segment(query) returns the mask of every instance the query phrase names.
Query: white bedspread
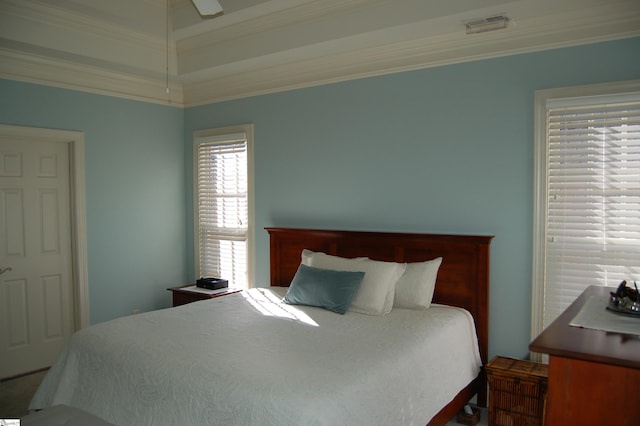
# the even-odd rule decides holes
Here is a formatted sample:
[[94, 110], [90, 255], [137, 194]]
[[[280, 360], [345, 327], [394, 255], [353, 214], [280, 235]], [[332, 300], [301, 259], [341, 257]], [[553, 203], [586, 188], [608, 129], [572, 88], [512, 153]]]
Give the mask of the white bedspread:
[[77, 407], [119, 426], [207, 425], [424, 425], [481, 371], [476, 335], [470, 313], [461, 309], [434, 305], [425, 311], [395, 309], [387, 316], [372, 316], [349, 312], [343, 316], [322, 309], [281, 304], [282, 289], [276, 294], [270, 289], [253, 289], [245, 292], [158, 311], [122, 318], [92, 326], [73, 335], [31, 402], [30, 409], [39, 409], [59, 404]]

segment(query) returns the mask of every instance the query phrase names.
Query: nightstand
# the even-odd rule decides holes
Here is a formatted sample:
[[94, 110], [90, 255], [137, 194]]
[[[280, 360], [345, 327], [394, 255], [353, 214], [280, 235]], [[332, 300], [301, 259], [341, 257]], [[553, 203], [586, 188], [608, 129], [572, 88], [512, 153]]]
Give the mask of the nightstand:
[[173, 307], [194, 302], [196, 301], [210, 299], [224, 296], [240, 292], [242, 290], [235, 288], [226, 288], [215, 290], [211, 290], [197, 287], [196, 285], [191, 284], [183, 286], [170, 288], [166, 289], [172, 292], [173, 302]]

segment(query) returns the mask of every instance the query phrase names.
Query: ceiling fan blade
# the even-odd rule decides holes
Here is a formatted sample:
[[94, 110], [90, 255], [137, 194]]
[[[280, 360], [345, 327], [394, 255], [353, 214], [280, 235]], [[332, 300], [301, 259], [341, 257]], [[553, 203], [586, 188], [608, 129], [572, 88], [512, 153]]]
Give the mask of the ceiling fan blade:
[[223, 11], [222, 7], [217, 0], [192, 0], [193, 4], [201, 15], [206, 16], [214, 15], [219, 13]]

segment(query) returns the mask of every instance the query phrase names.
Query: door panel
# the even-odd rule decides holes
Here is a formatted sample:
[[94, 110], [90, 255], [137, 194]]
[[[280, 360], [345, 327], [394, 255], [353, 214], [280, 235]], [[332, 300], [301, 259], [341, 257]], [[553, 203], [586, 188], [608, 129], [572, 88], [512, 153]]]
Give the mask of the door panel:
[[5, 219], [6, 226], [4, 232], [6, 239], [6, 256], [19, 257], [23, 257], [25, 253], [24, 251], [25, 245], [24, 241], [25, 237], [23, 215], [24, 208], [23, 205], [23, 194], [22, 190], [10, 189], [2, 190], [2, 197], [3, 207], [2, 212]]
[[12, 268], [0, 275], [0, 304], [2, 308], [0, 326], [0, 379], [50, 366], [64, 343], [74, 330], [73, 276], [72, 266], [69, 145], [65, 142], [23, 141], [4, 139], [0, 143], [0, 268]]
[[22, 279], [20, 280], [9, 280], [5, 282], [7, 296], [6, 303], [2, 310], [8, 313], [8, 324], [9, 332], [8, 347], [11, 349], [26, 345], [28, 341], [28, 321], [26, 315], [27, 313], [26, 280]]

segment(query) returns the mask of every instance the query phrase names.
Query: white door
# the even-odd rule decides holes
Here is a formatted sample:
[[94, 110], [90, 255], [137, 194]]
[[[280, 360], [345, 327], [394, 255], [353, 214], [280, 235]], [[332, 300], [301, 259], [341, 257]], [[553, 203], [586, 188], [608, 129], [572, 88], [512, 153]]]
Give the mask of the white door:
[[0, 379], [50, 366], [64, 343], [75, 329], [73, 291], [70, 184], [70, 149], [68, 143], [32, 140], [21, 140], [4, 137], [0, 140], [0, 272], [0, 304]]

